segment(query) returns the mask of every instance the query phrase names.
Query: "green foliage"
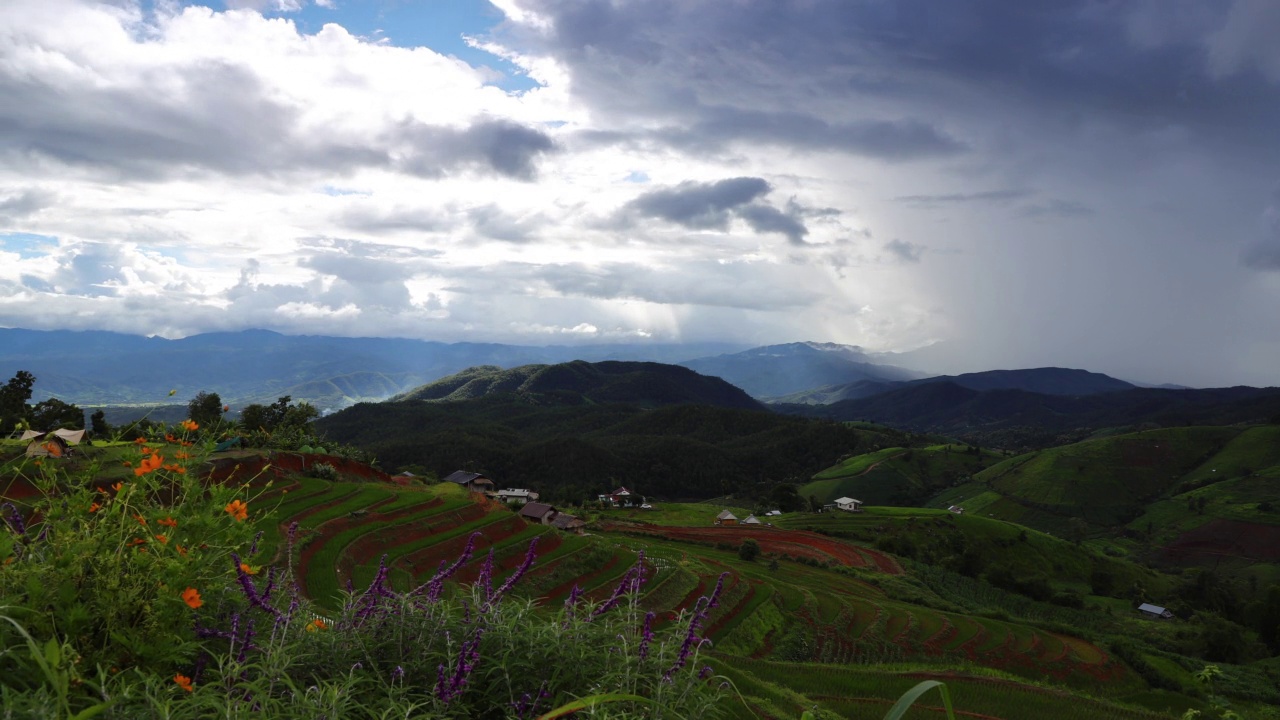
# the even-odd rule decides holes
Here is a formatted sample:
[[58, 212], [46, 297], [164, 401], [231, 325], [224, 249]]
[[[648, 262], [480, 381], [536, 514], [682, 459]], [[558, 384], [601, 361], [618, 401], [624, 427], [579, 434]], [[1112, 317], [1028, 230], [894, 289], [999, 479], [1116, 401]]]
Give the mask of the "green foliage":
[[85, 418], [83, 410], [75, 405], [67, 403], [56, 398], [50, 398], [33, 405], [28, 412], [28, 421], [33, 428], [41, 430], [49, 430], [62, 428], [78, 430], [85, 428]]
[[91, 432], [94, 437], [100, 439], [108, 439], [112, 433], [111, 427], [106, 420], [105, 413], [102, 409], [98, 409], [90, 416], [91, 426]]
[[[206, 486], [187, 469], [200, 466], [176, 427], [172, 445], [120, 448], [136, 467], [119, 486], [97, 481], [107, 470], [96, 462], [84, 468], [84, 476], [66, 476], [61, 468], [18, 459], [6, 467], [39, 490], [22, 508], [6, 505], [0, 547], [0, 702], [7, 717], [88, 717], [107, 710], [114, 717], [364, 717], [495, 718], [572, 710], [589, 704], [593, 718], [717, 717], [721, 689], [699, 662], [698, 644], [685, 642], [706, 618], [689, 611], [665, 628], [649, 630], [634, 592], [611, 610], [584, 602], [547, 614], [487, 583], [445, 595], [400, 595], [389, 592], [380, 575], [368, 591], [347, 597], [342, 613], [323, 619], [302, 596], [289, 569], [259, 567], [247, 550], [253, 526], [241, 512], [260, 514], [263, 498], [244, 494], [250, 485]], [[366, 486], [365, 502], [389, 489]]]
[[187, 409], [187, 418], [206, 428], [212, 428], [222, 420], [224, 406], [221, 397], [216, 393], [201, 391], [188, 402]]
[[738, 552], [739, 558], [747, 562], [753, 562], [759, 555], [761, 551], [759, 543], [755, 540], [751, 538], [747, 538], [739, 545]]
[[[238, 488], [205, 488], [188, 468], [192, 466], [181, 444], [135, 450], [136, 472], [114, 486], [92, 481], [101, 468], [91, 466], [86, 477], [68, 477], [58, 464], [25, 462], [6, 469], [29, 481], [37, 493], [23, 512], [29, 523], [11, 517], [0, 554], [6, 556], [0, 571], [0, 603], [15, 625], [0, 630], [0, 646], [11, 645], [16, 627], [42, 646], [61, 648], [62, 656], [73, 660], [68, 671], [77, 683], [87, 680], [96, 669], [166, 666], [192, 658], [199, 644], [190, 623], [191, 605], [183, 596], [189, 589], [211, 608], [223, 607], [229, 594], [230, 565], [226, 553], [247, 543], [251, 527], [226, 508], [247, 499]], [[46, 683], [45, 670], [15, 657], [0, 657], [0, 676], [11, 678], [16, 687], [36, 688]]]
[[338, 472], [335, 466], [329, 463], [323, 462], [319, 462], [311, 465], [308, 470], [309, 474], [316, 478], [332, 480], [337, 478]]
[[28, 410], [27, 401], [31, 398], [35, 377], [29, 371], [20, 370], [4, 386], [0, 387], [0, 432], [7, 432], [13, 429], [17, 423], [25, 421]]
[[358, 446], [376, 455], [391, 468], [417, 464], [442, 476], [464, 467], [482, 471], [516, 487], [537, 487], [545, 499], [561, 503], [579, 503], [622, 484], [647, 496], [703, 499], [731, 493], [751, 500], [768, 498], [778, 483], [799, 481], [860, 445], [863, 431], [828, 422], [781, 416], [762, 411], [686, 405], [651, 408], [618, 404], [571, 406], [542, 405], [510, 396], [491, 396], [464, 402], [401, 402], [358, 405], [318, 420], [314, 425], [327, 438]]
[[240, 419], [241, 426], [249, 432], [259, 431], [271, 434], [282, 431], [300, 435], [312, 435], [310, 422], [319, 416], [319, 410], [304, 401], [292, 405], [290, 396], [283, 396], [270, 405], [251, 404], [242, 409]]

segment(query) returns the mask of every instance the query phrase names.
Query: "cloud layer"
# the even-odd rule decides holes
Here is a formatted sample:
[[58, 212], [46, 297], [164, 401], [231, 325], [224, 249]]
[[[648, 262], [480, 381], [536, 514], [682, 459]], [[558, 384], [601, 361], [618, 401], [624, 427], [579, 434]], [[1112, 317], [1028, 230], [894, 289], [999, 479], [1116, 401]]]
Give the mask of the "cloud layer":
[[333, 3], [241, 2], [216, 5], [60, 0], [13, 0], [0, 5], [0, 316], [3, 326], [94, 328], [172, 335], [255, 326], [295, 332], [521, 342], [620, 340], [843, 341], [878, 350], [904, 350], [943, 340], [942, 371], [1053, 364], [1083, 366], [1133, 379], [1197, 384], [1276, 383], [1280, 329], [1270, 310], [1280, 299], [1280, 200], [1276, 199], [1280, 114], [1280, 15], [1267, 0], [1150, 2], [1121, 4], [815, 0], [791, 4], [676, 0], [492, 0], [500, 22], [469, 34], [472, 43], [519, 67], [539, 84], [529, 91], [503, 91], [493, 71], [433, 50], [359, 36], [324, 18]]

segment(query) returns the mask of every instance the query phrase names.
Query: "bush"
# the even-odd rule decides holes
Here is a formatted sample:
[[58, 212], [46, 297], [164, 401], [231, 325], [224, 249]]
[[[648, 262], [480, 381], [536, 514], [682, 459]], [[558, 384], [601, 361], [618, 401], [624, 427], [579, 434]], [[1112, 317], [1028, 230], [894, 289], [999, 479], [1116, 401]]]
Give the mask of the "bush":
[[747, 538], [741, 544], [738, 549], [738, 555], [740, 559], [748, 562], [752, 562], [760, 555], [761, 549], [757, 541], [751, 538]]
[[[257, 567], [249, 519], [257, 501], [241, 487], [204, 486], [188, 469], [199, 466], [178, 446], [140, 448], [133, 479], [108, 487], [90, 477], [66, 478], [49, 465], [16, 460], [42, 493], [25, 509], [5, 504], [0, 541], [0, 701], [7, 717], [89, 717], [110, 707], [111, 717], [414, 717], [437, 718], [526, 717], [550, 711], [575, 699], [611, 694], [590, 703], [592, 717], [713, 717], [722, 692], [699, 661], [700, 636], [724, 582], [660, 631], [653, 628], [654, 616], [638, 609], [645, 565], [638, 561], [603, 603], [587, 603], [576, 590], [559, 612], [537, 612], [529, 602], [507, 596], [535, 560], [532, 544], [522, 566], [497, 588], [491, 581], [496, 568], [486, 563], [475, 586], [448, 592], [444, 581], [469, 561], [470, 549], [420, 588], [398, 591], [389, 586], [386, 565], [365, 592], [349, 594], [338, 617], [322, 617], [299, 592], [290, 568]], [[294, 555], [291, 529], [286, 558]]]
[[335, 466], [329, 463], [323, 462], [319, 462], [313, 464], [309, 469], [309, 474], [314, 477], [329, 480], [335, 480], [338, 476], [338, 472]]

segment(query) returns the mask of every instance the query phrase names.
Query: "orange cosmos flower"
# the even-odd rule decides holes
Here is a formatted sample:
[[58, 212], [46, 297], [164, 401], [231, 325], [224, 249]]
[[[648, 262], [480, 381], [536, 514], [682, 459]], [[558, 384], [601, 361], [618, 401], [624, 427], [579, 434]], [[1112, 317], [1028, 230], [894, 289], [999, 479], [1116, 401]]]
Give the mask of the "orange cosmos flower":
[[142, 445], [146, 442], [145, 438], [141, 437], [137, 437], [133, 442], [136, 444]]
[[157, 521], [159, 525], [172, 528], [176, 528], [178, 522], [169, 517], [165, 518]]
[[229, 405], [224, 405], [222, 409], [222, 410], [224, 413], [229, 412], [230, 408], [229, 409]]
[[194, 431], [198, 430], [199, 426], [196, 422], [189, 420], [182, 421], [181, 425], [185, 430], [190, 431]]
[[136, 514], [132, 517], [142, 525], [145, 526], [147, 525], [147, 520], [140, 515]]
[[191, 678], [188, 677], [181, 674], [175, 674], [174, 681], [178, 686], [187, 692], [193, 692], [193, 688]]
[[238, 499], [234, 500], [225, 507], [224, 510], [238, 521], [243, 521], [247, 519], [248, 508], [247, 504]]
[[258, 569], [252, 567], [246, 563], [241, 563], [240, 568], [243, 573], [250, 575], [255, 575], [258, 573]]
[[180, 545], [176, 545], [175, 547], [180, 556], [186, 557], [187, 553], [187, 549]]
[[154, 536], [157, 541], [163, 544], [167, 544], [168, 540], [167, 535], [159, 534]]
[[190, 459], [191, 457], [190, 453], [184, 451], [180, 451], [175, 454], [174, 458], [181, 460]]
[[113, 490], [117, 493], [121, 492], [124, 486], [122, 481], [118, 481], [111, 486]]
[[203, 604], [203, 602], [198, 591], [193, 588], [189, 587], [182, 592], [182, 599], [187, 605], [193, 609], [199, 609]]
[[163, 457], [157, 453], [153, 453], [149, 457], [142, 460], [138, 468], [135, 469], [135, 476], [142, 476], [155, 471], [163, 466]]
[[94, 502], [90, 506], [88, 510], [90, 513], [94, 513], [98, 511], [101, 507], [100, 503]]
[[130, 546], [136, 546], [145, 544], [148, 541], [144, 538], [136, 537], [131, 540], [128, 544]]
[[177, 474], [186, 474], [186, 469], [180, 465], [174, 464], [168, 464], [163, 466], [164, 469], [173, 472]]
[[166, 434], [165, 436], [165, 440], [170, 443], [175, 443], [177, 440], [175, 436], [171, 434]]

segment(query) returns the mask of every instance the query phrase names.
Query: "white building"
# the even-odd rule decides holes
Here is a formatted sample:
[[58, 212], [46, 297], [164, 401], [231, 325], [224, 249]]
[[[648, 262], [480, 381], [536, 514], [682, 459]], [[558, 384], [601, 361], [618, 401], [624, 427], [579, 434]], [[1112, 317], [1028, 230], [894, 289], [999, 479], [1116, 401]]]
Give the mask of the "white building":
[[842, 497], [835, 500], [835, 504], [838, 509], [851, 512], [860, 512], [862, 503], [862, 501], [847, 497]]

